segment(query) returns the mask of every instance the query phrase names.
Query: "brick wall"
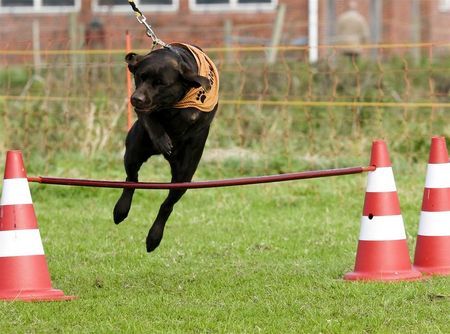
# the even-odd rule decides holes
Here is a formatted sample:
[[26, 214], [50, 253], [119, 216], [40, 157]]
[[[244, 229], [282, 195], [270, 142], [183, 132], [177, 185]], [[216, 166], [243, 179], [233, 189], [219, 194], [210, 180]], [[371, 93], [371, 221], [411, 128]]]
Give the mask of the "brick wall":
[[[234, 42], [238, 43], [239, 39], [259, 44], [267, 43], [270, 39], [277, 10], [259, 11], [194, 12], [190, 9], [188, 0], [180, 0], [180, 7], [176, 12], [145, 13], [160, 38], [166, 41], [188, 41], [204, 47], [220, 46], [224, 44], [224, 26], [226, 21], [231, 22]], [[0, 14], [0, 49], [29, 48], [31, 44], [33, 21], [39, 24], [42, 49], [53, 48], [70, 48], [69, 37], [69, 14], [21, 14]], [[80, 40], [79, 45], [84, 42], [85, 31], [91, 21], [95, 18], [103, 24], [104, 34], [98, 47], [113, 48], [123, 48], [125, 31], [129, 30], [132, 34], [134, 47], [139, 47], [150, 44], [143, 27], [136, 20], [131, 10], [128, 12], [107, 14], [103, 13], [93, 13], [91, 9], [91, 0], [82, 0], [81, 10], [76, 15], [76, 31]], [[395, 1], [383, 1], [382, 43], [407, 43], [412, 41], [411, 19], [411, 4], [413, 0], [399, 0]], [[421, 1], [421, 36], [423, 41], [448, 41], [450, 37], [448, 26], [450, 19], [450, 12], [443, 13], [438, 11], [438, 0]], [[279, 3], [287, 6], [286, 17], [284, 22], [283, 43], [294, 43], [305, 42], [307, 36], [308, 0], [279, 0]], [[320, 18], [320, 44], [329, 42], [328, 36], [330, 21], [327, 16], [327, 0], [319, 0]], [[371, 0], [359, 0], [359, 11], [370, 21], [372, 17], [370, 10]], [[348, 0], [336, 0], [335, 11], [337, 16], [347, 8]], [[91, 38], [91, 42], [95, 43], [95, 38]]]
[[442, 42], [449, 41], [450, 29], [450, 8], [445, 11], [440, 10], [438, 1], [422, 1], [422, 11], [424, 15], [422, 22], [422, 38], [428, 41]]

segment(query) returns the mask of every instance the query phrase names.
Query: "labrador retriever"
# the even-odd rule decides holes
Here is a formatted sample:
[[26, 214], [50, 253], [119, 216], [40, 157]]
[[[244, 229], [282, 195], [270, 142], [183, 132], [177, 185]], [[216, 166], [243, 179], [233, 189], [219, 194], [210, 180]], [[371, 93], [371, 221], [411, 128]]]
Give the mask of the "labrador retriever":
[[[137, 182], [139, 169], [151, 156], [162, 154], [171, 167], [171, 183], [190, 182], [200, 161], [209, 132], [210, 126], [218, 107], [219, 78], [216, 66], [200, 48], [186, 44], [174, 43], [145, 55], [127, 54], [125, 58], [129, 69], [134, 76], [135, 90], [131, 97], [131, 101], [138, 119], [128, 132], [125, 143], [124, 165], [126, 173], [126, 181]], [[146, 239], [147, 252], [151, 252], [158, 247], [161, 241], [166, 223], [175, 205], [185, 193], [187, 189], [171, 189], [161, 206]], [[114, 208], [114, 222], [118, 224], [128, 217], [135, 189], [124, 189]]]

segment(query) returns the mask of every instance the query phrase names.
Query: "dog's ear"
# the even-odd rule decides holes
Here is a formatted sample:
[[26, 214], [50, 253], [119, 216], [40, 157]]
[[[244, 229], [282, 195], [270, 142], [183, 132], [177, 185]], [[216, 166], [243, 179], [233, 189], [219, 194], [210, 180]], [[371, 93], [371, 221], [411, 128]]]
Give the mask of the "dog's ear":
[[180, 72], [183, 79], [196, 88], [200, 87], [200, 86], [207, 92], [211, 89], [211, 85], [209, 79], [203, 76], [201, 76], [196, 73], [190, 69], [188, 65], [184, 62], [183, 61], [180, 65]]
[[136, 69], [136, 65], [145, 57], [132, 52], [130, 52], [125, 56], [125, 60], [128, 65], [128, 68], [130, 72], [134, 73]]

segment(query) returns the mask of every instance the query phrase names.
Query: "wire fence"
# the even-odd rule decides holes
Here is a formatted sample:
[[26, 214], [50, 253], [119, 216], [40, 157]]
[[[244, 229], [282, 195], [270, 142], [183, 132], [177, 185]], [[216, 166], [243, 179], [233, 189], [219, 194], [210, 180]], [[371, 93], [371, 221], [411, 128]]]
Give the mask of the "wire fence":
[[[366, 164], [372, 140], [378, 138], [387, 140], [391, 149], [406, 166], [427, 156], [430, 135], [450, 136], [450, 43], [424, 43], [420, 44], [367, 45], [359, 59], [342, 56], [339, 46], [319, 46], [321, 57], [317, 63], [311, 64], [308, 59], [308, 48], [289, 46], [273, 48], [264, 47], [211, 48], [206, 50], [218, 66], [221, 77], [220, 107], [213, 125], [203, 160], [216, 166], [217, 171], [231, 167], [242, 172], [283, 172], [301, 169], [322, 168]], [[127, 127], [127, 108], [126, 67], [123, 60], [126, 50], [41, 50], [38, 55], [31, 48], [23, 50], [0, 50], [0, 129], [0, 150], [21, 149], [27, 159], [41, 159], [47, 170], [51, 170], [64, 155], [77, 154], [87, 158], [99, 155], [117, 157], [121, 155]], [[270, 62], [268, 56], [276, 51], [276, 62]], [[137, 50], [143, 54], [149, 50]]]

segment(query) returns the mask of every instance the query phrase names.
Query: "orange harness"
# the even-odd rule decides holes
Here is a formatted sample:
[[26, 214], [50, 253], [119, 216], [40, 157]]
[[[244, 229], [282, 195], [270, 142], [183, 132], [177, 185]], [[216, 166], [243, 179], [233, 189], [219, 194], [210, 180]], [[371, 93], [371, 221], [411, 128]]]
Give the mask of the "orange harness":
[[211, 88], [208, 92], [202, 87], [190, 89], [183, 99], [174, 106], [176, 108], [187, 108], [194, 107], [204, 112], [208, 112], [212, 111], [218, 102], [219, 92], [219, 76], [217, 68], [210, 58], [201, 50], [191, 45], [180, 43], [176, 43], [187, 47], [194, 57], [198, 67], [198, 74], [209, 79]]

